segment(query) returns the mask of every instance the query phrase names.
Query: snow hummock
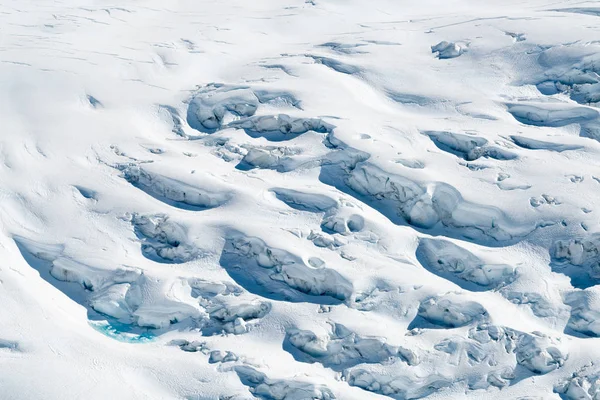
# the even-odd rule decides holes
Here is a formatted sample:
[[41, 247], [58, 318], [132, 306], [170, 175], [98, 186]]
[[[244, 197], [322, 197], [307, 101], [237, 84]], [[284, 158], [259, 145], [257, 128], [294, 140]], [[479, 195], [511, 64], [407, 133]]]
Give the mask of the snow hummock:
[[1, 27], [0, 80], [0, 391], [1, 399], [188, 399], [192, 400], [473, 399], [600, 399], [600, 225], [600, 83], [599, 6], [570, 0], [421, 2], [308, 0], [192, 1], [124, 0], [114, 3], [85, 0], [0, 2]]

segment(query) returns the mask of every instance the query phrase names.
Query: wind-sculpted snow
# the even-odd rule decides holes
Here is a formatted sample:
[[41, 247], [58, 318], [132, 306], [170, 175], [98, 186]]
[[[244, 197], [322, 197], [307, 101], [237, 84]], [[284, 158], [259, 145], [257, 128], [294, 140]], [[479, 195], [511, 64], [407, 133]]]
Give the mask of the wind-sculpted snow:
[[352, 65], [347, 64], [332, 58], [312, 55], [308, 55], [308, 57], [312, 58], [316, 63], [324, 65], [339, 73], [347, 74], [351, 75], [360, 73], [360, 68]]
[[447, 132], [430, 132], [424, 132], [436, 145], [440, 149], [454, 154], [468, 161], [473, 161], [482, 157], [491, 158], [499, 160], [511, 160], [517, 158], [515, 154], [494, 146], [489, 146], [487, 139], [462, 134]]
[[114, 284], [122, 283], [129, 284], [137, 280], [141, 275], [141, 270], [134, 268], [129, 268], [125, 267], [114, 270], [96, 267], [92, 265], [84, 264], [63, 255], [64, 245], [45, 244], [21, 237], [14, 237], [15, 242], [26, 261], [34, 268], [40, 270], [40, 273], [49, 278], [58, 281], [78, 284], [81, 288], [90, 291], [94, 291], [109, 287]]
[[[563, 46], [552, 47], [542, 52], [537, 60], [544, 69], [543, 77], [539, 77], [536, 83], [540, 92], [546, 95], [553, 95], [559, 93], [566, 93], [575, 101], [581, 104], [591, 104], [600, 102], [600, 80], [599, 76], [600, 70], [599, 64], [600, 58], [598, 54], [599, 47], [597, 44], [583, 45], [570, 44]], [[586, 10], [595, 11], [595, 9], [579, 8], [581, 9], [564, 9], [555, 11], [586, 13]]]
[[440, 59], [449, 59], [458, 57], [463, 54], [466, 50], [466, 45], [452, 42], [443, 41], [431, 47], [431, 53], [437, 53], [437, 57]]
[[195, 210], [199, 210], [217, 207], [226, 203], [232, 196], [231, 191], [225, 188], [219, 189], [219, 183], [215, 184], [214, 179], [208, 179], [200, 185], [191, 184], [155, 173], [147, 170], [143, 167], [136, 165], [123, 165], [120, 168], [125, 179], [134, 186], [151, 196], [174, 207]]
[[[89, 317], [95, 320], [106, 316], [111, 318], [135, 332], [135, 327], [162, 330], [167, 329], [170, 325], [186, 321], [206, 334], [223, 331], [238, 334], [247, 332], [246, 322], [263, 318], [271, 309], [269, 302], [239, 300], [243, 290], [229, 284], [192, 279], [188, 281], [184, 279], [164, 280], [130, 267], [119, 267], [113, 270], [83, 264], [64, 255], [61, 247], [43, 245], [23, 238], [14, 238], [28, 262], [44, 276], [47, 268], [49, 275], [46, 279], [54, 285], [66, 291], [70, 296], [81, 304], [89, 308]], [[63, 287], [59, 282], [78, 284], [79, 288], [72, 286]]]
[[507, 241], [528, 235], [535, 227], [529, 226], [513, 221], [500, 210], [493, 207], [474, 204], [465, 201], [457, 190], [451, 186], [441, 182], [433, 184], [428, 188], [421, 184], [398, 175], [391, 174], [370, 163], [363, 163], [356, 166], [345, 179], [347, 186], [362, 196], [366, 196], [368, 200], [384, 214], [394, 222], [398, 221], [397, 216], [401, 217], [408, 223], [418, 228], [432, 229], [438, 224], [446, 227], [446, 233], [450, 235], [455, 231], [461, 237], [479, 240], [484, 242], [497, 241]]
[[262, 318], [270, 312], [271, 308], [271, 303], [255, 299], [245, 300], [243, 294], [243, 290], [238, 287], [227, 283], [207, 281], [200, 279], [192, 279], [187, 282], [191, 288], [191, 296], [197, 300], [199, 305], [205, 310], [209, 318], [202, 321], [201, 328], [204, 335], [219, 333], [224, 331], [229, 333], [240, 334], [247, 332], [249, 328], [248, 323]]
[[255, 147], [249, 148], [247, 152], [243, 157], [237, 167], [239, 170], [247, 170], [255, 168], [266, 169], [273, 169], [279, 172], [288, 172], [296, 169], [303, 163], [297, 159], [300, 157], [294, 157], [301, 155], [301, 150], [284, 146], [266, 146], [264, 147]]
[[233, 121], [229, 125], [229, 127], [245, 130], [251, 137], [263, 137], [270, 141], [281, 141], [290, 140], [297, 136], [305, 133], [309, 131], [313, 131], [321, 133], [325, 133], [331, 130], [331, 126], [318, 118], [298, 118], [292, 117], [286, 114], [279, 114], [277, 115], [259, 116]]
[[213, 84], [201, 89], [191, 101], [188, 110], [187, 120], [189, 125], [193, 128], [202, 132], [211, 133], [219, 129], [228, 123], [226, 117], [231, 120], [235, 117], [248, 117], [254, 115], [258, 107], [259, 103], [258, 99], [252, 91], [246, 87], [230, 87], [218, 84]]
[[543, 150], [559, 152], [579, 150], [583, 146], [565, 144], [543, 141], [516, 135], [511, 135], [510, 137], [517, 146], [527, 149], [534, 150]]
[[378, 374], [370, 371], [358, 369], [354, 369], [346, 372], [344, 376], [347, 382], [352, 386], [358, 387], [370, 392], [381, 394], [385, 396], [400, 400], [417, 399], [426, 397], [441, 389], [451, 386], [452, 382], [446, 378], [434, 374], [424, 377], [417, 377], [413, 378], [405, 376], [391, 376], [388, 374]]
[[385, 340], [375, 337], [365, 337], [358, 335], [342, 325], [333, 323], [331, 327], [331, 331], [327, 337], [320, 337], [310, 331], [296, 329], [288, 330], [284, 347], [287, 345], [296, 359], [305, 362], [317, 362], [335, 370], [341, 370], [365, 363], [388, 363], [395, 359], [402, 359], [410, 365], [414, 365], [418, 363], [417, 355], [409, 349], [386, 344]]
[[170, 220], [169, 217], [163, 214], [151, 215], [142, 215], [135, 214], [130, 218], [135, 231], [142, 243], [141, 249], [143, 254], [150, 259], [161, 262], [170, 263], [182, 263], [190, 261], [199, 256], [199, 251], [193, 244], [189, 242], [186, 231], [184, 227]]
[[0, 2], [0, 227], [0, 398], [14, 399], [283, 400], [468, 399], [599, 399], [600, 309], [600, 56], [598, 6], [567, 0], [525, 2], [276, 0], [199, 2], [195, 1], [121, 0], [117, 6], [89, 0]]
[[575, 123], [582, 124], [598, 119], [599, 112], [591, 108], [554, 105], [526, 105], [512, 104], [508, 106], [508, 110], [518, 121], [529, 125], [553, 127], [560, 127]]
[[411, 322], [411, 327], [453, 328], [466, 326], [478, 322], [485, 321], [488, 317], [487, 311], [478, 303], [455, 296], [433, 297], [422, 301], [418, 309], [417, 317]]
[[267, 375], [249, 366], [235, 366], [234, 370], [243, 384], [249, 387], [249, 389], [254, 398], [265, 400], [303, 400], [307, 399], [318, 400], [332, 400], [336, 398], [332, 392], [327, 387], [306, 382], [293, 380], [279, 379], [272, 379], [267, 377]]
[[556, 128], [576, 124], [580, 124], [580, 136], [589, 138], [600, 141], [600, 116], [599, 112], [592, 108], [551, 104], [521, 104], [512, 104], [508, 106], [508, 110], [516, 120], [524, 124], [543, 127], [551, 127]]
[[480, 259], [473, 254], [449, 241], [424, 238], [420, 240], [417, 250], [417, 256], [425, 267], [431, 271], [445, 278], [455, 282], [460, 286], [468, 290], [486, 290], [495, 289], [510, 283], [516, 278], [516, 269], [512, 266], [501, 264], [489, 264]]
[[[470, 330], [467, 341], [474, 345], [473, 350], [469, 352], [469, 357], [473, 363], [481, 363], [486, 362], [491, 366], [497, 366], [499, 361], [511, 364], [507, 361], [500, 361], [508, 355], [511, 360], [513, 352], [516, 364], [536, 374], [544, 374], [563, 366], [568, 357], [568, 353], [565, 344], [554, 338], [539, 332], [525, 333], [501, 326], [483, 324]], [[444, 351], [453, 350], [447, 342], [437, 346]], [[486, 351], [484, 347], [493, 347]], [[512, 379], [517, 378], [515, 373]]]
[[593, 400], [600, 396], [600, 370], [593, 364], [586, 366], [578, 371], [574, 372], [572, 376], [564, 379], [554, 385], [554, 392], [560, 394], [561, 398], [565, 400]]
[[324, 231], [331, 233], [337, 233], [343, 235], [350, 235], [362, 231], [365, 225], [365, 220], [361, 215], [355, 214], [356, 210], [351, 207], [346, 207], [338, 210], [334, 213], [325, 217], [322, 222], [321, 227]]
[[[467, 336], [452, 335], [434, 345], [434, 351], [425, 353], [419, 363], [401, 368], [395, 364], [372, 367], [360, 366], [348, 369], [343, 372], [349, 384], [397, 399], [415, 399], [425, 397], [441, 389], [455, 385], [465, 387], [469, 390], [488, 390], [492, 387], [501, 388], [508, 387], [529, 374], [543, 375], [562, 367], [568, 358], [568, 353], [565, 344], [556, 339], [538, 332], [526, 333], [500, 326], [484, 324], [469, 329]], [[424, 376], [419, 372], [432, 367], [438, 372]]]
[[537, 374], [544, 374], [554, 370], [563, 366], [569, 355], [564, 348], [565, 346], [556, 340], [541, 333], [534, 332], [530, 334], [521, 334], [517, 340], [515, 352], [518, 364]]
[[595, 286], [584, 290], [572, 292], [565, 295], [565, 303], [571, 307], [570, 316], [565, 332], [577, 335], [584, 335], [590, 337], [600, 337], [600, 299], [597, 286]]
[[0, 339], [0, 351], [4, 350], [7, 351], [19, 351], [19, 343], [15, 341], [6, 340], [4, 339]]
[[512, 303], [520, 305], [525, 305], [529, 307], [533, 313], [535, 315], [541, 318], [555, 318], [557, 317], [562, 318], [565, 313], [568, 313], [563, 305], [563, 307], [553, 304], [550, 300], [539, 294], [534, 292], [524, 292], [514, 291], [509, 288], [502, 289], [503, 296]]
[[302, 211], [317, 212], [325, 212], [337, 206], [337, 202], [329, 197], [319, 194], [305, 193], [290, 189], [278, 188], [272, 189], [278, 199], [282, 201], [291, 207]]
[[227, 240], [220, 260], [221, 264], [235, 281], [249, 291], [275, 300], [298, 301], [306, 301], [320, 303], [337, 303], [348, 300], [353, 290], [351, 282], [336, 271], [325, 266], [313, 267], [305, 264], [303, 260], [287, 251], [269, 247], [262, 239], [237, 235], [233, 235]]
[[592, 235], [587, 237], [575, 238], [568, 240], [560, 240], [556, 241], [551, 249], [551, 253], [554, 269], [570, 277], [573, 286], [577, 287], [584, 288], [596, 285], [600, 279], [600, 235]]
[[205, 133], [213, 133], [221, 129], [228, 128], [243, 129], [252, 137], [264, 136], [267, 140], [274, 141], [289, 140], [308, 131], [324, 133], [331, 131], [332, 126], [319, 118], [307, 118], [295, 117], [282, 113], [274, 115], [255, 115], [261, 104], [265, 104], [286, 109], [297, 109], [300, 103], [292, 95], [283, 93], [255, 92], [247, 87], [231, 87], [219, 84], [212, 84], [201, 89], [190, 102], [187, 117], [188, 123], [192, 128]]

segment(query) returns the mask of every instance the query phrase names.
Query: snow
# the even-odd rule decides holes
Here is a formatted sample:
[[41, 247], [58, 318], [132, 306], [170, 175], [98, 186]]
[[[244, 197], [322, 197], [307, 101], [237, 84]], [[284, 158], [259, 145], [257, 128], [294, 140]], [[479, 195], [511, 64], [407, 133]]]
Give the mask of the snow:
[[600, 397], [600, 223], [600, 113], [600, 11], [594, 3], [568, 0], [501, 1], [427, 0], [419, 2], [336, 0], [176, 1], [0, 0], [0, 399], [286, 399], [594, 399]]

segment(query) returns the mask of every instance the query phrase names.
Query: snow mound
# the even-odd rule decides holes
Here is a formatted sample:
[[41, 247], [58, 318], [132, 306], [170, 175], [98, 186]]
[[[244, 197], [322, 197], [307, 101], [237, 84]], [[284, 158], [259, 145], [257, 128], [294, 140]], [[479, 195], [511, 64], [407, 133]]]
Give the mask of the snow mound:
[[571, 307], [571, 314], [565, 332], [579, 335], [583, 335], [591, 337], [600, 337], [600, 295], [598, 287], [594, 286], [584, 290], [572, 292], [565, 295], [565, 303]]
[[370, 163], [359, 163], [345, 179], [346, 184], [357, 193], [368, 198], [372, 204], [393, 221], [397, 220], [396, 215], [400, 215], [406, 222], [419, 228], [434, 228], [438, 223], [447, 228], [444, 232], [449, 235], [460, 233], [460, 236], [484, 242], [497, 241], [508, 241], [528, 234], [535, 228], [513, 221], [499, 209], [493, 207], [470, 203], [464, 200], [459, 192], [453, 187], [444, 183], [436, 183], [426, 186], [399, 175], [391, 174]]
[[188, 183], [175, 179], [147, 170], [143, 166], [135, 165], [123, 165], [119, 167], [122, 171], [123, 177], [134, 186], [160, 201], [164, 202], [175, 207], [185, 209], [200, 210], [213, 208], [221, 206], [231, 199], [232, 193], [219, 184], [214, 182], [214, 179], [208, 179], [202, 186]]
[[411, 323], [411, 327], [428, 327], [428, 325], [420, 322], [421, 319], [437, 328], [453, 328], [466, 326], [476, 322], [480, 322], [486, 320], [488, 316], [487, 311], [478, 303], [466, 300], [459, 296], [450, 295], [442, 297], [433, 297], [421, 302], [418, 311], [417, 318]]
[[517, 135], [511, 135], [510, 137], [515, 144], [520, 147], [531, 150], [543, 150], [559, 152], [579, 150], [583, 146], [575, 145], [571, 145], [552, 142], [538, 140]]
[[317, 400], [332, 400], [336, 398], [332, 392], [326, 386], [296, 380], [276, 379], [267, 378], [267, 375], [249, 366], [234, 366], [234, 370], [243, 384], [249, 387], [250, 391], [255, 398], [266, 400], [304, 400], [308, 399]]
[[550, 251], [553, 262], [553, 268], [558, 271], [563, 273], [571, 278], [571, 282], [575, 287], [584, 288], [596, 285], [600, 278], [600, 235], [590, 235], [590, 236], [565, 240], [559, 240], [554, 243]]
[[333, 302], [342, 302], [349, 299], [353, 291], [351, 282], [334, 270], [323, 266], [317, 267], [306, 265], [302, 259], [286, 251], [269, 247], [265, 242], [257, 238], [237, 235], [227, 240], [221, 256], [220, 262], [234, 280], [248, 291], [270, 298], [290, 301]]
[[570, 377], [562, 380], [554, 386], [554, 392], [560, 394], [562, 399], [569, 400], [592, 400], [597, 399], [600, 395], [600, 371], [591, 364], [576, 372]]
[[421, 261], [424, 267], [433, 272], [447, 279], [454, 281], [465, 289], [472, 290], [486, 290], [495, 289], [510, 283], [516, 278], [516, 269], [508, 265], [498, 264], [488, 264], [465, 249], [448, 241], [443, 240], [422, 238], [417, 249], [417, 256]]
[[510, 104], [507, 109], [518, 121], [528, 125], [554, 127], [561, 127], [576, 123], [580, 124], [596, 120], [600, 114], [591, 108], [554, 105], [536, 105]]
[[423, 133], [430, 138], [439, 149], [456, 155], [468, 161], [474, 161], [482, 157], [500, 160], [509, 160], [516, 159], [517, 155], [508, 151], [495, 146], [488, 145], [488, 140], [480, 137], [468, 135], [449, 132], [438, 132], [428, 131]]
[[190, 242], [185, 228], [179, 224], [171, 220], [166, 214], [146, 215], [132, 214], [131, 221], [135, 232], [142, 243], [141, 249], [144, 256], [152, 260], [167, 263], [184, 263], [193, 260], [199, 256], [199, 250]]
[[0, 0], [1, 28], [0, 101], [0, 398], [49, 400], [78, 398], [171, 400], [326, 399], [573, 399], [598, 398], [600, 315], [600, 76], [599, 7], [571, 1], [368, 1], [280, 0], [201, 2], [196, 1], [120, 0], [117, 5], [93, 0], [29, 1]]
[[329, 197], [316, 193], [306, 193], [291, 189], [279, 188], [273, 188], [272, 191], [278, 199], [282, 201], [292, 208], [303, 211], [316, 212], [325, 212], [337, 206], [337, 202]]
[[[437, 342], [434, 346], [434, 351], [423, 352], [419, 363], [401, 367], [397, 363], [383, 366], [369, 366], [363, 365], [344, 370], [343, 374], [350, 385], [357, 386], [369, 391], [385, 395], [397, 399], [413, 399], [422, 398], [452, 386], [464, 387], [470, 390], [490, 390], [490, 388], [505, 388], [515, 383], [525, 375], [531, 374], [542, 375], [562, 367], [569, 356], [565, 344], [557, 339], [538, 332], [526, 333], [514, 330], [510, 328], [484, 323], [470, 329], [466, 337], [456, 334]], [[434, 374], [423, 372], [435, 370]]]
[[443, 41], [431, 47], [431, 53], [438, 53], [437, 56], [440, 59], [449, 59], [458, 57], [463, 54], [466, 50], [466, 45], [452, 42]]
[[331, 323], [331, 331], [327, 337], [320, 337], [310, 331], [295, 329], [288, 330], [284, 347], [289, 343], [295, 350], [291, 353], [300, 361], [313, 363], [317, 362], [335, 370], [341, 370], [365, 363], [387, 363], [394, 359], [399, 358], [405, 361], [410, 365], [414, 365], [418, 363], [417, 355], [408, 349], [387, 344], [384, 339], [375, 337], [365, 337], [358, 335], [341, 324]]
[[[600, 69], [599, 65], [600, 59], [598, 55], [599, 46], [595, 45], [584, 46], [574, 44], [570, 45], [553, 47], [543, 51], [538, 58], [538, 62], [544, 69], [543, 75], [538, 78], [536, 83], [539, 90], [546, 95], [553, 95], [559, 93], [564, 93], [568, 95], [575, 101], [582, 104], [600, 103]], [[590, 9], [571, 9], [583, 12]]]
[[220, 84], [210, 84], [198, 91], [189, 103], [187, 121], [192, 128], [205, 133], [212, 133], [225, 128], [243, 129], [252, 137], [264, 136], [268, 140], [276, 141], [287, 140], [309, 131], [324, 133], [331, 131], [333, 127], [325, 122], [318, 118], [295, 118], [283, 113], [272, 115], [255, 115], [260, 106], [269, 106], [277, 108], [298, 108], [299, 102], [293, 95], [285, 93], [262, 91], [256, 91], [244, 86], [231, 86]]

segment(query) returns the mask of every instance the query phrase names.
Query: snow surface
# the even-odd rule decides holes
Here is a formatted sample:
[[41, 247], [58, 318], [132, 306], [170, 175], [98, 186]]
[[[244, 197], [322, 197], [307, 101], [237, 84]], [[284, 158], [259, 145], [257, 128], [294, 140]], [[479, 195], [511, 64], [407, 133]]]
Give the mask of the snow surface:
[[117, 2], [93, 0], [0, 0], [0, 399], [186, 399], [193, 400], [416, 399], [600, 399], [600, 8], [597, 1], [349, 0], [124, 0]]

